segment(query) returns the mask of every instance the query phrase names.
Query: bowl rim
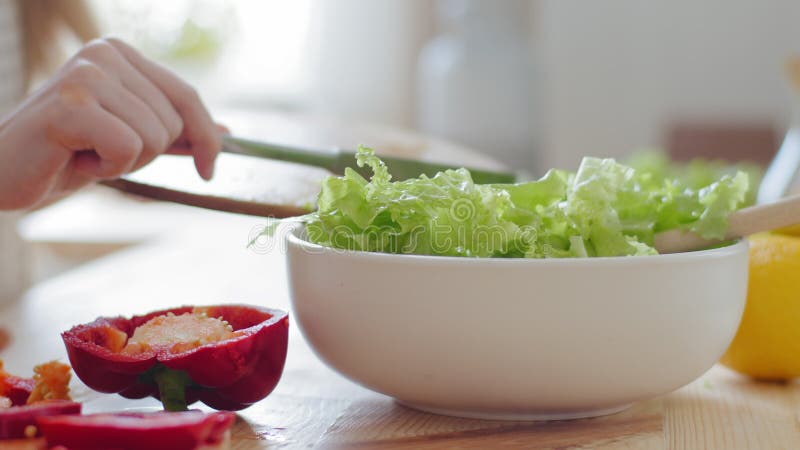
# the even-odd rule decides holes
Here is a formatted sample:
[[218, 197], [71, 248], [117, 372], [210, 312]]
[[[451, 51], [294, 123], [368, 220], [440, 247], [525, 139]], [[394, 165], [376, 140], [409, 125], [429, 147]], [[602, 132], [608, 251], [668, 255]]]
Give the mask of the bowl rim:
[[722, 259], [735, 256], [743, 253], [747, 254], [749, 244], [747, 238], [739, 238], [731, 244], [721, 247], [697, 251], [650, 255], [602, 257], [564, 258], [494, 258], [405, 254], [387, 253], [340, 249], [313, 243], [297, 235], [305, 229], [304, 225], [292, 227], [286, 237], [286, 241], [290, 247], [295, 247], [314, 255], [335, 255], [359, 259], [372, 259], [377, 261], [411, 262], [418, 263], [446, 262], [450, 264], [469, 264], [514, 265], [540, 265], [551, 266], [558, 265], [581, 266], [607, 266], [613, 264], [632, 264], [637, 265], [648, 264], [678, 263], [684, 261], [711, 260]]

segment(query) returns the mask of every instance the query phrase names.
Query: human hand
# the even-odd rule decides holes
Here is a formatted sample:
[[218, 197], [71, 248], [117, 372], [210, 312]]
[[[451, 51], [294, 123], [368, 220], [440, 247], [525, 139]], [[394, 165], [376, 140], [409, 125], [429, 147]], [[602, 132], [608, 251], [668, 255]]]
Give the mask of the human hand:
[[86, 45], [43, 86], [0, 122], [0, 209], [23, 209], [37, 206], [65, 195], [92, 181], [115, 178], [144, 166], [162, 153], [186, 154], [193, 156], [198, 173], [208, 180], [213, 174], [214, 162], [221, 147], [220, 132], [194, 89], [167, 69], [143, 57], [138, 51], [116, 38], [106, 38], [93, 41]]

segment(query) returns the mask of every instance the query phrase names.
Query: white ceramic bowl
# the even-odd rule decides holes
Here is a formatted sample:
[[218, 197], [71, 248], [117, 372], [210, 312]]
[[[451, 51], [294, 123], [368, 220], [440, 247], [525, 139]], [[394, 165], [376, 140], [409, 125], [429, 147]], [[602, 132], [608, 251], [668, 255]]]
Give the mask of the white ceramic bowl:
[[519, 259], [482, 259], [385, 254], [335, 250], [303, 241], [301, 229], [288, 236], [288, 272], [295, 320], [319, 357], [349, 379], [415, 408], [441, 414], [490, 419], [537, 420], [589, 417], [620, 411], [632, 403], [673, 391], [700, 376], [718, 360], [733, 338], [741, 318], [747, 293], [747, 241], [714, 250], [656, 256], [543, 260]]

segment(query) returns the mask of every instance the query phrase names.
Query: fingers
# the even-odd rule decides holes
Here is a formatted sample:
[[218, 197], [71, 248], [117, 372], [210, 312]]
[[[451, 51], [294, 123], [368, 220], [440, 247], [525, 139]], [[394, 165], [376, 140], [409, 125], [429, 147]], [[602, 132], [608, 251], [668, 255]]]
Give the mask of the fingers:
[[214, 162], [221, 148], [221, 140], [211, 117], [194, 89], [168, 70], [145, 58], [137, 51], [120, 40], [113, 38], [109, 38], [105, 40], [122, 54], [126, 60], [151, 82], [164, 94], [183, 120], [183, 134], [187, 139], [192, 149], [197, 169], [201, 176], [209, 180], [213, 174]]
[[[178, 139], [173, 142], [171, 146], [166, 152], [166, 154], [191, 156], [193, 154], [190, 142], [188, 140], [183, 134]], [[230, 130], [227, 126], [220, 124], [215, 124], [215, 129], [219, 137], [232, 134]]]
[[142, 138], [144, 145], [142, 153], [132, 169], [136, 170], [150, 162], [157, 156], [162, 153], [181, 135], [183, 128], [183, 120], [163, 93], [126, 60], [122, 54], [114, 47], [103, 40], [96, 40], [84, 47], [79, 54], [81, 58], [85, 58], [87, 63], [99, 66], [107, 76], [93, 82], [91, 88], [95, 91], [102, 106], [132, 127]]
[[231, 131], [227, 126], [223, 124], [215, 123], [215, 128], [218, 133], [222, 135], [230, 135]]
[[180, 116], [163, 92], [143, 75], [113, 46], [105, 40], [96, 40], [86, 46], [82, 51], [82, 55], [88, 59], [108, 69], [122, 86], [140, 99], [156, 114], [166, 130], [167, 130], [170, 144], [176, 140], [182, 133], [184, 125]]
[[[131, 155], [122, 156], [106, 142], [101, 150], [100, 143], [82, 141], [83, 148], [93, 149], [97, 152], [82, 152], [75, 157], [82, 170], [107, 177], [121, 169], [134, 170], [148, 163], [158, 155], [168, 150], [174, 153], [193, 155], [198, 172], [203, 178], [210, 179], [213, 174], [214, 161], [221, 147], [220, 133], [194, 89], [166, 69], [144, 58], [134, 49], [116, 39], [103, 39], [94, 41], [83, 48], [62, 74], [62, 86], [83, 88], [63, 90], [67, 97], [77, 95], [87, 97], [94, 107], [92, 113], [97, 120], [104, 110], [108, 116], [116, 118], [113, 128], [119, 129], [121, 124], [137, 136], [139, 142], [134, 160], [129, 161]], [[119, 148], [130, 150], [133, 146], [129, 142]], [[108, 117], [102, 116], [105, 123], [112, 120]], [[112, 160], [104, 161], [107, 154]], [[72, 150], [82, 149], [73, 145]]]
[[170, 133], [155, 112], [141, 99], [126, 89], [109, 80], [103, 80], [93, 84], [91, 88], [94, 92], [101, 107], [120, 119], [137, 133], [143, 143], [143, 147], [131, 170], [135, 170], [150, 162], [160, 154], [167, 150], [173, 140]]
[[[50, 109], [61, 112], [59, 116], [50, 121], [51, 125], [46, 131], [48, 137], [67, 149], [77, 151], [74, 157], [74, 166], [76, 171], [89, 177], [104, 179], [115, 178], [125, 173], [129, 172], [143, 151], [144, 144], [138, 133], [119, 118], [102, 107], [85, 86], [78, 84], [65, 84], [59, 90], [57, 100], [61, 107]], [[79, 151], [83, 149], [93, 149], [89, 151]]]

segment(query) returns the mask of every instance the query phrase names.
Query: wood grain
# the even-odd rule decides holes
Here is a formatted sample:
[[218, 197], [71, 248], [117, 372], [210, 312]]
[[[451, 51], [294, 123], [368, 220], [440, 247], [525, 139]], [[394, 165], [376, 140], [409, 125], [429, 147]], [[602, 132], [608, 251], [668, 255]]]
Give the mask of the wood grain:
[[694, 383], [666, 398], [666, 423], [668, 448], [716, 449], [721, 448], [733, 450], [758, 449], [800, 449], [800, 431], [797, 418], [800, 392], [796, 383], [777, 384], [751, 381], [721, 368], [716, 368], [706, 375], [705, 381]]
[[167, 188], [153, 184], [141, 183], [126, 179], [102, 180], [100, 184], [126, 193], [143, 197], [225, 212], [255, 216], [281, 218], [292, 217], [307, 214], [309, 210], [297, 206], [255, 202], [222, 197], [215, 195], [207, 195]]
[[288, 217], [306, 214], [315, 202], [321, 180], [330, 174], [325, 170], [311, 167], [253, 157], [223, 153], [218, 156], [214, 178], [208, 182], [203, 180], [196, 174], [192, 159], [173, 155], [164, 155], [142, 169], [119, 179], [103, 181], [103, 185], [134, 195], [220, 211], [264, 217]]
[[349, 407], [338, 421], [328, 431], [320, 442], [321, 447], [332, 448], [505, 448], [555, 449], [576, 448], [625, 448], [630, 445], [640, 445], [644, 442], [663, 442], [663, 418], [660, 400], [639, 405], [622, 413], [595, 419], [548, 422], [519, 422], [489, 421], [448, 417], [419, 412], [399, 405], [388, 399], [360, 401]]
[[730, 240], [745, 237], [756, 233], [769, 231], [800, 224], [800, 195], [793, 195], [771, 203], [751, 206], [734, 212], [728, 217], [729, 225], [723, 240], [713, 240], [705, 239], [696, 234], [677, 229], [661, 232], [656, 235], [654, 246], [661, 253], [672, 253], [706, 248], [724, 240]]
[[[662, 398], [641, 403], [622, 413], [594, 419], [540, 423], [488, 421], [447, 417], [418, 412], [399, 405], [388, 398], [359, 387], [331, 371], [315, 357], [295, 325], [290, 327], [290, 347], [284, 376], [272, 396], [241, 412], [232, 433], [231, 448], [237, 450], [288, 448], [390, 448], [427, 449], [464, 448], [609, 449], [800, 449], [800, 384], [768, 384], [752, 382], [718, 366], [692, 384]], [[187, 303], [249, 302], [285, 309], [289, 308], [284, 262], [279, 246], [262, 255], [246, 247], [247, 233], [259, 220], [233, 215], [222, 221], [206, 220], [191, 221], [193, 226], [171, 235], [97, 260], [33, 287], [20, 302], [0, 308], [0, 325], [8, 328], [15, 337], [2, 355], [9, 370], [26, 375], [35, 362], [66, 357], [57, 332], [74, 324], [89, 321], [99, 315], [130, 314]], [[93, 393], [76, 380], [72, 384], [77, 399], [84, 401], [87, 412], [118, 410], [128, 408], [151, 408], [157, 404], [151, 400], [128, 401], [116, 396]]]

